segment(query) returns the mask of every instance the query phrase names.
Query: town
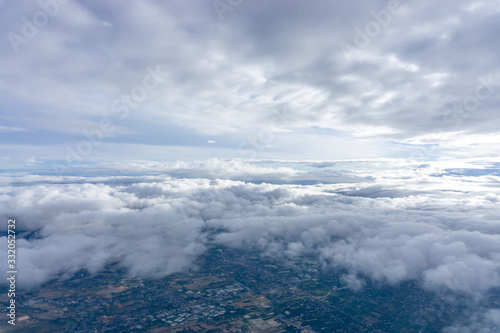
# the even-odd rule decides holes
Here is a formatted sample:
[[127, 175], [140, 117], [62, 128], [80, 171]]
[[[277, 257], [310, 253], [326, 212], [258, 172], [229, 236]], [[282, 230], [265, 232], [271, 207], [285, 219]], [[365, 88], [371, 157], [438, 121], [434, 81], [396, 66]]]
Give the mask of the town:
[[[313, 257], [280, 258], [270, 258], [255, 250], [241, 250], [218, 247], [212, 249], [197, 261], [197, 267], [190, 272], [175, 274], [158, 280], [144, 277], [131, 278], [118, 262], [109, 263], [104, 271], [92, 275], [82, 270], [69, 279], [55, 279], [35, 290], [18, 292], [18, 316], [16, 326], [1, 324], [5, 332], [20, 332], [34, 329], [38, 332], [257, 332], [429, 332], [448, 326], [465, 311], [464, 304], [456, 294], [449, 301], [422, 290], [416, 281], [395, 287], [379, 286], [368, 283], [362, 291], [355, 292], [345, 287], [339, 278], [340, 272], [323, 269]], [[0, 300], [4, 306], [8, 303], [5, 295]], [[498, 299], [498, 293], [491, 299]]]

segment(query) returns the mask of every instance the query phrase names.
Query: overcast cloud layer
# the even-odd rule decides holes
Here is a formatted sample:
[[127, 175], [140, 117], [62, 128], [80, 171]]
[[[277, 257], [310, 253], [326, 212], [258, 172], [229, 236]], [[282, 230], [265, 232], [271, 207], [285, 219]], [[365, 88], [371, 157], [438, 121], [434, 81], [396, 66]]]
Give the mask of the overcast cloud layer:
[[[1, 152], [5, 165], [16, 167], [25, 162], [65, 161], [74, 149], [81, 148], [81, 161], [123, 160], [123, 151], [131, 152], [127, 158], [159, 160], [208, 158], [249, 157], [248, 151], [257, 152], [261, 157], [326, 159], [406, 156], [412, 145], [434, 144], [441, 154], [459, 154], [474, 146], [476, 156], [498, 155], [500, 83], [498, 32], [500, 28], [500, 4], [496, 1], [377, 1], [232, 1], [230, 6], [226, 1], [92, 1], [44, 0], [38, 1], [2, 1], [0, 68]], [[110, 122], [114, 129], [107, 131], [99, 127], [103, 118]], [[91, 153], [77, 143], [89, 139], [93, 146]], [[284, 104], [287, 108], [286, 116], [272, 120]], [[94, 133], [94, 143], [85, 133]], [[70, 157], [71, 164], [80, 161]]]

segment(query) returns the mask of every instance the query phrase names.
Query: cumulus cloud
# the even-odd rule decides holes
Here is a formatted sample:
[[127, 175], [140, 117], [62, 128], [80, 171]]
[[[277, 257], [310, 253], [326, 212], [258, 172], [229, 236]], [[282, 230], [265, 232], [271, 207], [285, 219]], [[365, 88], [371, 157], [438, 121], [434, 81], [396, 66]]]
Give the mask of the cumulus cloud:
[[[259, 249], [263, 255], [287, 258], [306, 255], [315, 257], [326, 272], [340, 275], [340, 281], [353, 291], [361, 291], [369, 280], [379, 285], [396, 285], [411, 279], [430, 292], [459, 295], [477, 305], [482, 304], [493, 289], [500, 288], [500, 234], [498, 198], [500, 179], [496, 174], [494, 163], [462, 162], [459, 169], [450, 169], [447, 163], [406, 170], [403, 177], [392, 171], [380, 168], [368, 177], [363, 166], [368, 161], [338, 162], [300, 162], [308, 171], [295, 172], [290, 163], [275, 162], [279, 165], [273, 170], [263, 166], [271, 161], [250, 165], [242, 162], [211, 160], [173, 165], [157, 164], [145, 165], [143, 169], [153, 173], [137, 176], [102, 176], [99, 166], [95, 176], [80, 176], [6, 175], [1, 178], [0, 209], [4, 220], [14, 216], [17, 220], [17, 243], [18, 279], [20, 289], [35, 287], [53, 278], [68, 278], [81, 268], [95, 273], [111, 261], [118, 261], [132, 277], [144, 276], [157, 278], [194, 269], [196, 258], [215, 245], [247, 249]], [[448, 328], [447, 332], [479, 332], [478, 328], [496, 327], [496, 309], [486, 308], [483, 314], [473, 312], [469, 320]], [[319, 183], [311, 185], [297, 185], [294, 181], [310, 179], [319, 170], [358, 181], [351, 183]], [[275, 180], [286, 174], [290, 183], [249, 182], [267, 175]], [[6, 262], [0, 262], [0, 279], [5, 282]], [[463, 171], [474, 166], [484, 171], [471, 174]], [[166, 175], [158, 175], [155, 171], [162, 168], [169, 171]], [[124, 164], [122, 170], [132, 170], [136, 165]], [[0, 237], [0, 246], [6, 246], [6, 237]], [[371, 165], [388, 163], [380, 160]], [[248, 181], [235, 180], [240, 176]]]
[[[169, 203], [153, 199], [155, 192], [143, 194], [139, 185], [135, 195], [129, 193], [127, 188], [118, 189], [107, 186], [83, 184], [70, 186], [37, 186], [31, 189], [21, 187], [10, 192], [12, 200], [2, 201], [17, 218], [17, 230], [19, 235], [28, 234], [26, 238], [18, 240], [18, 263], [24, 272], [18, 276], [21, 285], [32, 286], [42, 283], [63, 273], [67, 276], [82, 268], [95, 272], [110, 260], [119, 260], [129, 271], [132, 276], [144, 275], [156, 277], [163, 276], [188, 269], [193, 259], [204, 251], [204, 236], [200, 232], [204, 222], [198, 217], [189, 217], [189, 213], [181, 213], [174, 207], [181, 205], [186, 212], [189, 205], [177, 204], [172, 197]], [[159, 186], [158, 190], [168, 192], [168, 187]], [[143, 184], [142, 190], [147, 190], [147, 184]]]
[[[377, 193], [383, 190], [384, 195], [367, 195], [374, 185], [370, 182], [347, 184], [289, 185], [257, 184], [227, 179], [207, 178], [176, 178], [157, 176], [82, 178], [80, 184], [75, 178], [30, 176], [19, 182], [19, 178], [9, 186], [4, 186], [0, 199], [1, 210], [17, 217], [19, 227], [26, 235], [19, 243], [19, 261], [25, 273], [20, 275], [20, 282], [29, 285], [39, 284], [61, 272], [69, 274], [83, 267], [95, 272], [109, 260], [120, 260], [132, 275], [162, 276], [190, 268], [194, 259], [213, 243], [239, 247], [257, 247], [269, 255], [290, 257], [305, 254], [314, 254], [325, 267], [342, 268], [349, 272], [344, 279], [346, 284], [355, 289], [361, 286], [354, 277], [365, 277], [392, 285], [413, 278], [430, 290], [452, 290], [478, 298], [490, 289], [500, 286], [500, 228], [495, 217], [499, 210], [488, 182], [481, 187], [449, 191], [463, 176], [436, 177], [426, 176], [428, 190], [412, 190], [413, 184], [423, 183], [423, 178], [392, 183], [390, 179], [378, 184]], [[357, 187], [346, 195], [345, 187]], [[210, 230], [219, 231], [209, 237]], [[440, 185], [438, 190], [429, 184]]]

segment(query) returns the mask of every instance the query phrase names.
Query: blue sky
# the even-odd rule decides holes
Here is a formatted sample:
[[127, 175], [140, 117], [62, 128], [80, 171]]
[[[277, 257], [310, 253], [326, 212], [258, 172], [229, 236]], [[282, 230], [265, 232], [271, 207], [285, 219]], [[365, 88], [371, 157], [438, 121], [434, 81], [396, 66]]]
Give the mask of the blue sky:
[[0, 1], [0, 8], [5, 17], [0, 24], [2, 35], [0, 82], [0, 156], [4, 169], [15, 169], [56, 164], [66, 166], [81, 164], [144, 160], [159, 161], [227, 159], [343, 160], [347, 159], [412, 158], [431, 160], [446, 158], [494, 157], [500, 155], [498, 126], [500, 93], [499, 45], [496, 41], [500, 22], [500, 5], [491, 1], [444, 1], [438, 6], [431, 2], [403, 1], [366, 1], [361, 4], [348, 1], [272, 1], [233, 1], [157, 1], [126, 2], [116, 1], [48, 1]]

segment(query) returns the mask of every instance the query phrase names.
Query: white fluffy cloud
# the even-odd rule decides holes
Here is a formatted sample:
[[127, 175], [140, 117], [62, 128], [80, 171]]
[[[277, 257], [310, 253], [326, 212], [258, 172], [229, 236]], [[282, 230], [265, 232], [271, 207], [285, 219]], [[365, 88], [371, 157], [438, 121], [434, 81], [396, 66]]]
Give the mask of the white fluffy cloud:
[[[79, 270], [99, 271], [108, 262], [118, 260], [131, 276], [161, 277], [194, 269], [195, 259], [213, 245], [260, 249], [264, 254], [286, 258], [307, 254], [314, 256], [325, 269], [342, 274], [340, 281], [356, 292], [362, 290], [368, 280], [383, 284], [396, 285], [402, 281], [415, 280], [428, 291], [459, 293], [479, 305], [492, 288], [500, 288], [500, 216], [497, 161], [464, 161], [442, 162], [424, 166], [411, 163], [402, 168], [400, 161], [275, 162], [261, 161], [250, 164], [239, 161], [210, 160], [190, 163], [108, 164], [94, 166], [94, 173], [85, 166], [77, 170], [90, 176], [5, 175], [1, 178], [0, 207], [4, 220], [11, 216], [17, 219], [18, 287], [31, 288], [58, 276], [69, 277]], [[478, 312], [460, 326], [449, 327], [446, 332], [488, 332], [487, 327], [498, 327], [495, 309], [485, 309], [483, 314]], [[128, 173], [135, 169], [146, 174], [135, 176], [101, 176], [112, 169]], [[348, 181], [303, 185], [319, 179], [343, 179]], [[0, 261], [0, 281], [5, 281], [6, 262]], [[1, 237], [0, 246], [6, 247], [6, 237]]]
[[[421, 174], [419, 178], [379, 178], [376, 186], [370, 181], [348, 184], [286, 185], [257, 184], [215, 177], [199, 178], [199, 167], [196, 163], [179, 165], [178, 173], [192, 178], [174, 178], [162, 176], [115, 177], [62, 177], [34, 176], [11, 179], [10, 185], [3, 188], [0, 197], [0, 209], [18, 219], [18, 232], [26, 232], [26, 237], [19, 240], [20, 283], [28, 286], [38, 284], [61, 273], [70, 274], [79, 269], [99, 270], [108, 260], [120, 260], [132, 275], [162, 276], [189, 269], [194, 259], [213, 243], [237, 247], [257, 247], [270, 255], [295, 256], [306, 253], [313, 254], [327, 267], [340, 267], [348, 271], [344, 281], [355, 289], [363, 286], [357, 276], [392, 284], [411, 279], [419, 280], [429, 290], [449, 289], [478, 298], [492, 287], [500, 287], [500, 226], [497, 220], [500, 209], [497, 204], [498, 195], [492, 192], [491, 186], [498, 186], [498, 176], [477, 177], [474, 186], [467, 187], [468, 177], [450, 175], [439, 177]], [[266, 168], [250, 167], [246, 165], [211, 161], [218, 167], [210, 171], [239, 166], [245, 178], [253, 171], [257, 179], [269, 173]], [[209, 230], [220, 230], [213, 238], [207, 237]], [[427, 190], [419, 188], [424, 183]]]

